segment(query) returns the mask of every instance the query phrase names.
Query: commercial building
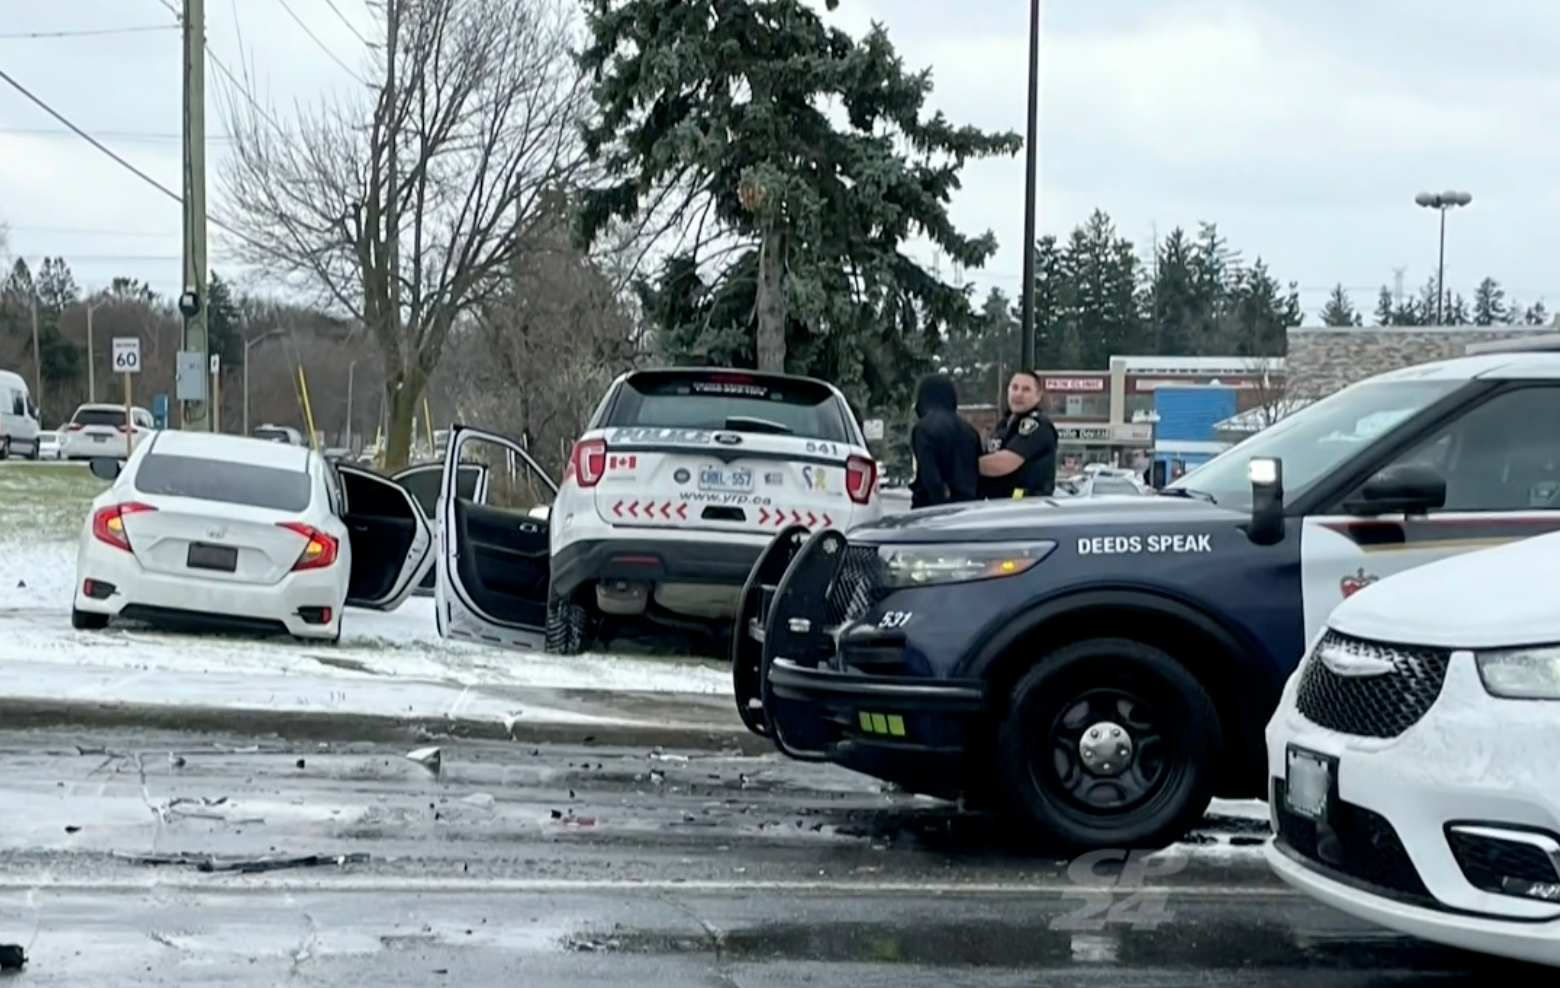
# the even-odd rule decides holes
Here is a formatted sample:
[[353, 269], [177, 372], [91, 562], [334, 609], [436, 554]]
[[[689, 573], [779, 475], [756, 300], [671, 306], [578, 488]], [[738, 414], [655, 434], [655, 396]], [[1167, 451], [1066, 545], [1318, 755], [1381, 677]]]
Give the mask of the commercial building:
[[1469, 345], [1555, 333], [1556, 326], [1462, 325], [1458, 326], [1370, 327], [1299, 326], [1287, 330], [1288, 366], [1291, 372], [1289, 392], [1298, 397], [1320, 398], [1379, 373], [1466, 354]]

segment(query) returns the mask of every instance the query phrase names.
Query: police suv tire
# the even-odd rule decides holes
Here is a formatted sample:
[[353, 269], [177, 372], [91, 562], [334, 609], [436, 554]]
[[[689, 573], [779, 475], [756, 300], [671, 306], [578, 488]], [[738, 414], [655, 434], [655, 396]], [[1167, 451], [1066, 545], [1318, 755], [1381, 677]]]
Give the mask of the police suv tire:
[[[1014, 686], [996, 741], [996, 775], [1001, 798], [1028, 841], [1054, 851], [1078, 851], [1105, 848], [1160, 848], [1180, 839], [1203, 819], [1211, 799], [1222, 750], [1222, 733], [1216, 707], [1201, 683], [1166, 651], [1128, 639], [1097, 638], [1067, 645], [1041, 658]], [[1161, 735], [1170, 748], [1165, 766], [1167, 776], [1147, 802], [1119, 813], [1091, 812], [1070, 804], [1043, 766], [1032, 766], [1032, 753], [1039, 750], [1053, 723], [1088, 691], [1117, 687], [1141, 697], [1155, 711]]]
[[107, 627], [110, 619], [108, 615], [83, 611], [73, 607], [71, 616], [73, 629], [80, 630], [101, 630]]
[[584, 606], [572, 600], [561, 600], [553, 597], [548, 604], [546, 615], [545, 640], [545, 651], [550, 654], [577, 655], [583, 652], [587, 643], [589, 623], [589, 614]]

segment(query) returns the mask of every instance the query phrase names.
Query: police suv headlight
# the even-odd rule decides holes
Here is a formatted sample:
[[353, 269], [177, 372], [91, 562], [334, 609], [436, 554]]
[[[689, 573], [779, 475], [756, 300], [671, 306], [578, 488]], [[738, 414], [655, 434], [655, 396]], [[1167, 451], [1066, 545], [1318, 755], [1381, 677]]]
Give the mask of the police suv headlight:
[[904, 588], [964, 582], [1017, 575], [1030, 569], [1056, 548], [1056, 542], [886, 546], [879, 547], [885, 587]]
[[1477, 653], [1476, 659], [1480, 677], [1487, 692], [1496, 697], [1522, 699], [1560, 700], [1560, 646], [1538, 646]]

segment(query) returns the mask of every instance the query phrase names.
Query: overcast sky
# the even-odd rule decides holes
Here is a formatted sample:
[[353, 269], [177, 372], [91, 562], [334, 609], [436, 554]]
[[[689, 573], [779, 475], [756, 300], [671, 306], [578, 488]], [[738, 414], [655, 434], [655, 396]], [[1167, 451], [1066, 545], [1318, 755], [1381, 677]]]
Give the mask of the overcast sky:
[[[1108, 0], [1049, 0], [1044, 17], [1040, 228], [1062, 237], [1094, 208], [1103, 208], [1141, 246], [1174, 227], [1214, 220], [1246, 257], [1264, 256], [1281, 279], [1299, 281], [1311, 321], [1333, 283], [1344, 283], [1364, 310], [1400, 268], [1411, 291], [1435, 272], [1437, 218], [1412, 202], [1419, 190], [1467, 189], [1475, 202], [1449, 216], [1447, 286], [1469, 294], [1481, 276], [1496, 275], [1521, 300], [1560, 304], [1560, 284], [1543, 231], [1560, 227], [1560, 196], [1552, 179], [1560, 152], [1560, 72], [1549, 47], [1560, 32], [1560, 6], [1538, 0], [1507, 0], [1479, 9], [1449, 0]], [[163, 184], [177, 191], [180, 40], [164, 0], [65, 0], [43, 5], [1, 0], [0, 69]], [[179, 281], [179, 208], [0, 81], [0, 219], [11, 226], [12, 251], [25, 256], [64, 255], [87, 287], [126, 273], [173, 293]], [[957, 121], [1023, 131], [1026, 111], [1027, 5], [1020, 0], [843, 0], [840, 22], [858, 29], [874, 18], [885, 22], [908, 63], [934, 70], [937, 105]], [[357, 86], [347, 68], [361, 65], [361, 43], [328, 0], [211, 0], [207, 15], [212, 51], [233, 71], [249, 60], [263, 94], [285, 107]], [[975, 280], [1017, 293], [1022, 262], [1023, 159], [971, 166], [955, 203], [954, 217], [966, 230], [995, 230], [1003, 249]], [[31, 32], [156, 27], [168, 29], [91, 37], [14, 37]], [[225, 152], [219, 98], [211, 97], [208, 123], [212, 161]], [[333, 0], [348, 20], [367, 25], [361, 0]]]

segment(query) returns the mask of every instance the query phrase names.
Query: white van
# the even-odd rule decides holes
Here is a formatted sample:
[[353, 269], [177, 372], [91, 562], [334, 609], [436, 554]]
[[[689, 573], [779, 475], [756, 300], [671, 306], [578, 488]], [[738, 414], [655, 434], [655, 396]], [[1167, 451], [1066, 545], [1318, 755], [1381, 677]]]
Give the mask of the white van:
[[24, 378], [13, 372], [0, 370], [0, 461], [15, 456], [24, 456], [28, 459], [38, 460], [40, 448], [38, 412]]

